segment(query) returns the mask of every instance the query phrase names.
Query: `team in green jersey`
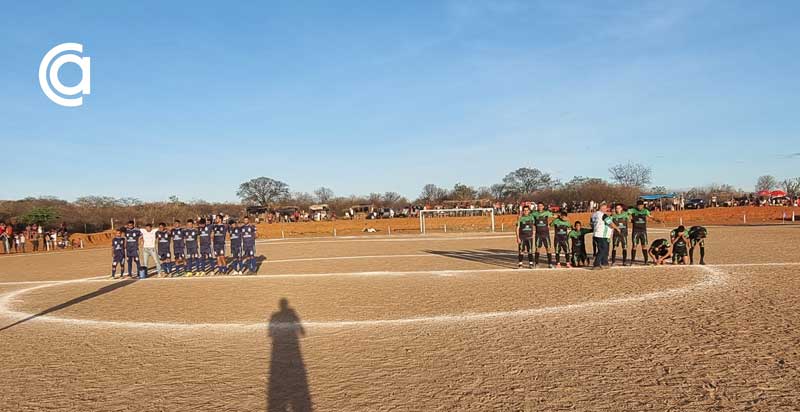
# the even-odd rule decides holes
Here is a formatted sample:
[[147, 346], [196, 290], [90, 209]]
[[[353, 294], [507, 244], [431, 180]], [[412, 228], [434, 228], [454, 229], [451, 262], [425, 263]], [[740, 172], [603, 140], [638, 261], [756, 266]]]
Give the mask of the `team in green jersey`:
[[[694, 248], [700, 247], [700, 264], [705, 264], [705, 239], [708, 233], [707, 228], [700, 226], [692, 226], [688, 231], [682, 226], [672, 231], [669, 239], [658, 239], [648, 246], [647, 237], [647, 219], [651, 212], [645, 208], [643, 201], [638, 201], [635, 208], [626, 209], [622, 204], [617, 204], [611, 219], [617, 228], [613, 237], [613, 248], [611, 252], [611, 263], [616, 264], [617, 248], [621, 249], [622, 265], [632, 265], [635, 261], [637, 245], [642, 252], [645, 266], [650, 258], [657, 265], [663, 264], [666, 259], [673, 258], [673, 263], [694, 264]], [[593, 233], [591, 229], [583, 229], [580, 222], [570, 223], [565, 211], [560, 212], [556, 218], [549, 221], [555, 215], [545, 208], [544, 203], [539, 202], [536, 211], [531, 211], [530, 206], [524, 206], [517, 223], [518, 267], [522, 267], [525, 253], [527, 253], [529, 268], [535, 268], [538, 262], [541, 248], [546, 251], [548, 267], [553, 268], [552, 252], [549, 229], [551, 225], [554, 229], [555, 259], [556, 267], [561, 267], [561, 252], [565, 255], [564, 266], [568, 267], [588, 265], [588, 255], [586, 251], [585, 234]], [[632, 227], [631, 260], [627, 259], [628, 227]]]

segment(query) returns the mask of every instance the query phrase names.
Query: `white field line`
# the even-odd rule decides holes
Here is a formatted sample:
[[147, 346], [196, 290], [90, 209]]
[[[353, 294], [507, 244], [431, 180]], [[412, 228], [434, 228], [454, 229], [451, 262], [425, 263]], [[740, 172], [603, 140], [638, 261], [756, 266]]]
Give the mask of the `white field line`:
[[[422, 317], [374, 320], [303, 321], [301, 325], [311, 328], [332, 328], [404, 325], [420, 323], [451, 323], [488, 320], [502, 318], [521, 318], [552, 314], [560, 314], [584, 310], [614, 306], [623, 306], [651, 300], [672, 298], [714, 287], [723, 286], [727, 281], [729, 275], [717, 266], [690, 266], [703, 270], [706, 274], [701, 281], [686, 286], [638, 295], [549, 307], [506, 311], [476, 313], [450, 314]], [[37, 321], [80, 326], [113, 327], [140, 329], [164, 329], [174, 331], [199, 330], [255, 330], [267, 328], [268, 324], [263, 322], [245, 323], [186, 323], [164, 322], [109, 321], [86, 319], [63, 318], [47, 315], [30, 319]], [[41, 289], [63, 283], [89, 282], [91, 278], [37, 286], [9, 293], [0, 297], [0, 314], [19, 320], [31, 318], [34, 314], [17, 311], [9, 307], [15, 297], [34, 290]], [[764, 264], [748, 264], [748, 266], [796, 265], [800, 263], [766, 263]], [[437, 272], [418, 271], [405, 273], [432, 274]], [[455, 271], [446, 271], [449, 275]]]

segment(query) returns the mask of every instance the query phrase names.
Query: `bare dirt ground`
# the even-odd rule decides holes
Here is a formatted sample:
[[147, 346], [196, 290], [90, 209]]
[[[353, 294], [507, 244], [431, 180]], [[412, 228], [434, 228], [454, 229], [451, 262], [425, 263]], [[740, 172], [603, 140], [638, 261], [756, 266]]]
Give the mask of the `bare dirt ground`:
[[[257, 276], [114, 281], [92, 278], [108, 273], [109, 253], [101, 248], [62, 254], [0, 257], [0, 411], [273, 411], [487, 410], [492, 411], [608, 410], [613, 411], [800, 410], [800, 225], [759, 227], [711, 227], [706, 266], [633, 267], [605, 270], [515, 270], [514, 238], [504, 235], [487, 235], [278, 241], [259, 243], [258, 252], [268, 257]], [[651, 240], [667, 234], [658, 228], [650, 233]]]

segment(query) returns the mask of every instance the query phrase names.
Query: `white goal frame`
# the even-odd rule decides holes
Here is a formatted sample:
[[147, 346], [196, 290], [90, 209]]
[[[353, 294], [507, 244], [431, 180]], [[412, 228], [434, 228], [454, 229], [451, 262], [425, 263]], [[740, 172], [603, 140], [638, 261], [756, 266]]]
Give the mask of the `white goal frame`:
[[[428, 209], [419, 211], [420, 229], [421, 234], [426, 234], [426, 220], [425, 215], [428, 214], [434, 215], [439, 214], [443, 214], [450, 217], [453, 214], [463, 213], [468, 216], [471, 212], [489, 212], [491, 220], [491, 232], [495, 233], [495, 214], [493, 208], [460, 208], [458, 209]], [[446, 225], [445, 230], [446, 232]]]

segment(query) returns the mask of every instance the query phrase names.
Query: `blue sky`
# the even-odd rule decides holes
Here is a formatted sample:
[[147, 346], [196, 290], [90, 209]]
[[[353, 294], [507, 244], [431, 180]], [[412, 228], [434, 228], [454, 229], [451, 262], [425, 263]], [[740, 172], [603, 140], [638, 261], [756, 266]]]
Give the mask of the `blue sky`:
[[[69, 200], [82, 195], [105, 195], [160, 200], [174, 194], [183, 199], [234, 200], [238, 183], [263, 175], [286, 181], [293, 191], [311, 191], [324, 184], [340, 195], [393, 191], [415, 198], [425, 183], [491, 185], [519, 166], [537, 167], [565, 181], [576, 175], [608, 178], [608, 166], [629, 160], [651, 165], [655, 184], [679, 189], [716, 182], [751, 189], [758, 175], [772, 174], [780, 178], [800, 176], [799, 99], [800, 3], [789, 1], [540, 1], [401, 1], [375, 2], [99, 2], [9, 2], [0, 7], [0, 131], [5, 169], [0, 199], [52, 194]], [[92, 91], [80, 108], [63, 108], [47, 100], [36, 81], [39, 62], [48, 49], [62, 42], [81, 42], [92, 59]], [[65, 84], [77, 83], [79, 70], [68, 64], [60, 73]]]

